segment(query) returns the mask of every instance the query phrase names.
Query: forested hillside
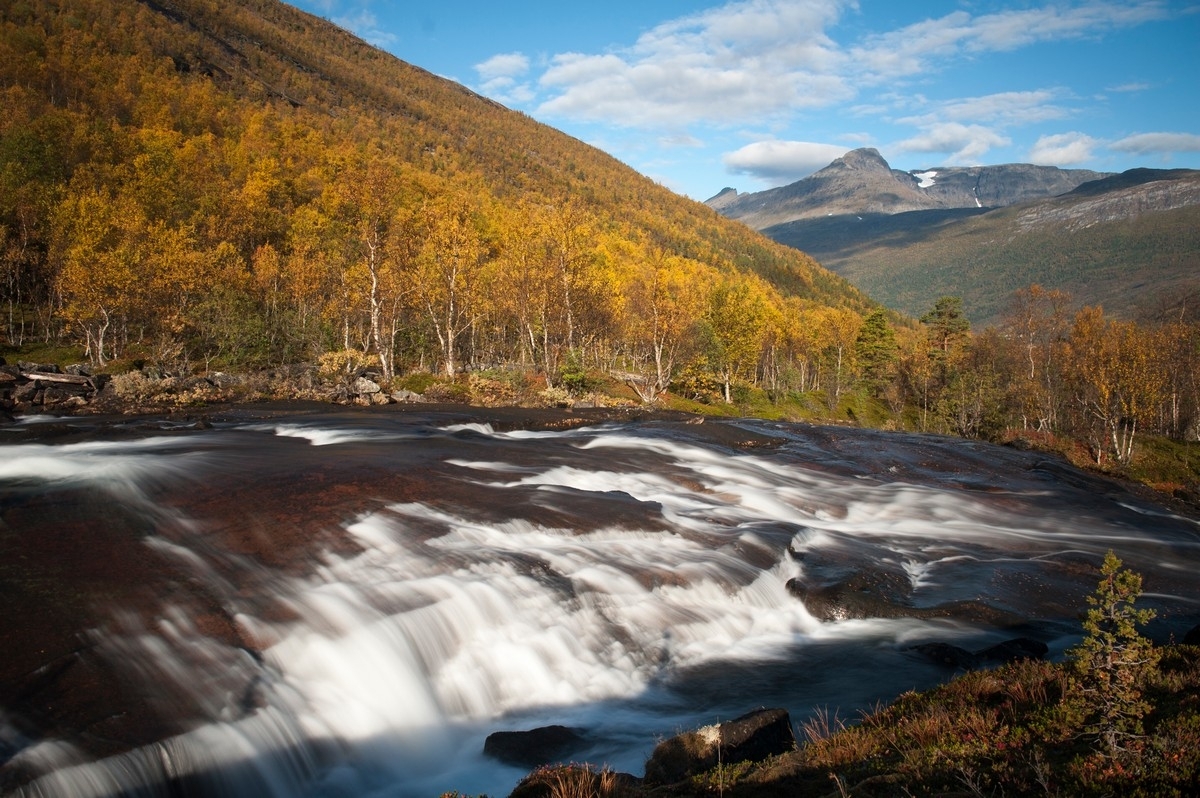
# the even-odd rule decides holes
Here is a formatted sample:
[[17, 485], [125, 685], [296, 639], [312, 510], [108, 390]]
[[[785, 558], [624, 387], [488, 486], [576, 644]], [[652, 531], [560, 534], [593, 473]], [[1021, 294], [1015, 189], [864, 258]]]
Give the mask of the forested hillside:
[[338, 28], [274, 0], [144, 0], [18, 0], [0, 7], [0, 220], [6, 339], [13, 347], [38, 338], [79, 342], [95, 367], [136, 355], [175, 370], [276, 365], [348, 350], [376, 359], [385, 379], [414, 367], [452, 374], [464, 367], [516, 362], [542, 368], [551, 380], [570, 353], [583, 362], [640, 373], [661, 391], [679, 360], [704, 345], [712, 371], [727, 381], [754, 379], [764, 345], [785, 349], [788, 318], [833, 307], [858, 315], [869, 307], [865, 297], [811, 261], [656, 185], [597, 150], [379, 51]]
[[[901, 312], [920, 313], [941, 294], [961, 295], [967, 315], [978, 324], [998, 322], [1013, 291], [1036, 283], [1071, 293], [1083, 303], [1103, 305], [1106, 312], [1127, 319], [1143, 319], [1200, 290], [1200, 171], [1133, 170], [1058, 197], [984, 212], [942, 211], [835, 217], [797, 221], [763, 230], [777, 241], [802, 248], [884, 304]], [[1140, 171], [1141, 182], [1132, 182]]]
[[[1100, 307], [1079, 308], [1067, 293], [1033, 286], [997, 297], [997, 328], [973, 334], [960, 298], [942, 297], [916, 323], [875, 308], [867, 297], [805, 256], [656, 185], [602, 152], [372, 48], [339, 28], [273, 0], [16, 0], [0, 6], [0, 353], [11, 355], [56, 346], [113, 373], [144, 363], [171, 377], [318, 363], [346, 376], [370, 367], [387, 395], [408, 374], [444, 375], [443, 387], [460, 388], [463, 374], [514, 375], [561, 403], [605, 372], [649, 403], [669, 395], [727, 412], [844, 420], [997, 439], [1028, 434], [1068, 437], [1092, 462], [1131, 464], [1144, 432], [1188, 440], [1200, 434], [1200, 328], [1194, 302], [1180, 300], [1138, 323], [1108, 320]], [[10, 387], [20, 378], [37, 397], [36, 379], [0, 372], [0, 411], [32, 401]], [[1168, 487], [1195, 482], [1193, 460], [1185, 450], [1179, 475], [1158, 480]]]

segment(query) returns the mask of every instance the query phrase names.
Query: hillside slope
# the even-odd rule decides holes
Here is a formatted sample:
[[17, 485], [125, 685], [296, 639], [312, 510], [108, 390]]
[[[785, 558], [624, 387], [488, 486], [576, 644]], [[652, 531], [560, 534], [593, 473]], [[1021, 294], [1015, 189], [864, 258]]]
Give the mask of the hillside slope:
[[942, 295], [962, 296], [966, 313], [977, 326], [997, 322], [1014, 292], [1035, 283], [1071, 293], [1076, 305], [1100, 305], [1117, 317], [1131, 318], [1156, 312], [1200, 290], [1200, 240], [1196, 232], [1200, 218], [1200, 171], [1135, 169], [1117, 175], [1021, 164], [981, 167], [946, 167], [910, 173], [892, 169], [876, 150], [854, 150], [813, 175], [785, 187], [747, 195], [728, 188], [706, 202], [712, 208], [813, 257], [888, 307], [908, 315], [921, 316]]
[[763, 231], [778, 241], [804, 249], [883, 303], [902, 312], [919, 315], [943, 295], [963, 296], [965, 311], [977, 326], [997, 321], [1014, 291], [1036, 283], [1072, 294], [1077, 305], [1102, 305], [1107, 312], [1125, 319], [1151, 315], [1200, 290], [1200, 171], [1140, 169], [1086, 184], [1062, 196], [989, 211], [922, 211], [892, 215], [839, 216], [781, 224]]
[[[811, 260], [660, 186], [600, 151], [370, 46], [338, 27], [274, 0], [30, 0], [0, 6], [0, 249], [4, 271], [0, 300], [10, 309], [4, 335], [12, 346], [32, 336], [76, 339], [98, 364], [135, 351], [186, 364], [217, 361], [286, 362], [335, 349], [373, 350], [416, 365], [437, 361], [450, 372], [464, 363], [518, 359], [552, 365], [576, 347], [608, 357], [643, 357], [620, 346], [639, 329], [655, 273], [684, 272], [692, 286], [744, 281], [769, 304], [793, 300], [865, 311], [871, 304], [864, 295]], [[448, 283], [447, 240], [464, 260]]]

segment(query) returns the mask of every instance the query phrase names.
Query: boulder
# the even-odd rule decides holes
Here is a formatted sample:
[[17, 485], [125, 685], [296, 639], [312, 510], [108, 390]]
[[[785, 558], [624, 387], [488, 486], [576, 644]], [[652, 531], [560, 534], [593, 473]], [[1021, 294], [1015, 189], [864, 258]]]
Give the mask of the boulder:
[[756, 762], [793, 750], [796, 744], [788, 712], [782, 709], [760, 709], [727, 722], [708, 726], [670, 738], [657, 746], [646, 764], [645, 781], [647, 785], [671, 785], [712, 769], [721, 763]]
[[909, 648], [933, 662], [951, 668], [969, 670], [988, 665], [1003, 664], [1026, 659], [1039, 660], [1043, 659], [1048, 655], [1049, 649], [1045, 643], [1025, 637], [1018, 637], [1002, 642], [981, 650], [973, 652], [954, 645], [938, 641], [915, 645]]
[[915, 651], [936, 664], [956, 669], [970, 670], [979, 666], [980, 660], [976, 654], [960, 647], [942, 642], [930, 642], [912, 646], [910, 650]]
[[57, 374], [62, 373], [59, 367], [55, 364], [40, 364], [28, 361], [18, 361], [18, 366], [22, 372], [33, 373], [33, 372], [51, 374]]
[[362, 396], [372, 394], [378, 394], [381, 390], [381, 386], [374, 381], [364, 376], [355, 379], [350, 388], [351, 393]]
[[805, 581], [790, 579], [787, 584], [788, 591], [803, 602], [807, 611], [814, 617], [823, 621], [838, 621], [850, 619], [902, 617], [915, 614], [910, 604], [912, 588], [909, 578], [899, 569], [870, 568], [856, 571], [834, 581], [819, 580]]
[[558, 761], [578, 750], [587, 742], [578, 730], [559, 725], [552, 725], [524, 731], [501, 731], [492, 733], [486, 738], [483, 753], [506, 764], [526, 768], [532, 768]]
[[1007, 663], [1022, 660], [1042, 660], [1049, 654], [1049, 648], [1045, 643], [1025, 637], [1018, 637], [995, 645], [977, 652], [978, 657], [992, 662]]
[[1183, 643], [1187, 645], [1200, 645], [1200, 625], [1197, 625], [1187, 632], [1183, 639]]
[[392, 393], [391, 397], [394, 401], [399, 403], [418, 402], [425, 402], [424, 397], [420, 394], [407, 389], [401, 389]]

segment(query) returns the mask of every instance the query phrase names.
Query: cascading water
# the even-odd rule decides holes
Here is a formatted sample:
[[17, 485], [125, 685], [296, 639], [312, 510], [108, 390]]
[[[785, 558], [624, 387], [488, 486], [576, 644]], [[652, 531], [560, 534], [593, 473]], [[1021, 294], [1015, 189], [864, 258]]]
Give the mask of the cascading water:
[[1020, 634], [1037, 637], [1059, 654], [1078, 635], [1077, 613], [1095, 582], [1095, 564], [1109, 547], [1141, 573], [1170, 633], [1196, 622], [1200, 592], [1191, 577], [1200, 556], [1198, 525], [1043, 456], [949, 439], [753, 422], [615, 423], [566, 430], [508, 431], [431, 412], [234, 417], [203, 430], [77, 422], [48, 436], [32, 425], [8, 428], [0, 452], [2, 582], [14, 598], [4, 638], [21, 652], [8, 666], [0, 706], [0, 788], [17, 795], [416, 796], [456, 790], [504, 795], [525, 772], [482, 756], [489, 732], [561, 724], [580, 730], [586, 742], [571, 756], [638, 773], [656, 738], [765, 705], [784, 706], [801, 718], [816, 707], [837, 708], [841, 717], [949, 675], [909, 649], [915, 643], [944, 640], [976, 649]]

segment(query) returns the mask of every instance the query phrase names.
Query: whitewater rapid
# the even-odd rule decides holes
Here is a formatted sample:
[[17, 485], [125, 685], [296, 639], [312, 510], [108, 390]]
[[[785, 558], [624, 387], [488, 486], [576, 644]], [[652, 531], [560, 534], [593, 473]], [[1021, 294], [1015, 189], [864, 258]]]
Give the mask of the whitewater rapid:
[[[447, 791], [505, 795], [525, 771], [483, 757], [483, 741], [490, 732], [559, 724], [579, 729], [588, 741], [573, 757], [636, 773], [660, 737], [762, 706], [784, 706], [797, 720], [817, 708], [832, 707], [845, 719], [904, 690], [929, 686], [949, 675], [911, 651], [912, 644], [937, 640], [978, 648], [1020, 634], [1038, 636], [1058, 655], [1077, 638], [1077, 612], [1095, 575], [1087, 568], [1111, 548], [1146, 575], [1148, 593], [1180, 625], [1196, 616], [1200, 597], [1189, 576], [1200, 560], [1197, 524], [1039, 455], [945, 439], [746, 422], [608, 424], [557, 431], [509, 429], [427, 415], [281, 414], [278, 418], [218, 421], [211, 429], [124, 434], [107, 439], [0, 443], [0, 488], [11, 502], [40, 491], [93, 490], [98, 514], [118, 505], [147, 525], [137, 544], [175, 575], [157, 607], [109, 606], [85, 633], [97, 651], [185, 730], [97, 760], [85, 735], [34, 735], [0, 706], [0, 740], [4, 743], [15, 796], [197, 795], [414, 797]], [[816, 617], [799, 597], [795, 586], [837, 586], [863, 572], [895, 574], [897, 595], [880, 598], [881, 617]], [[310, 504], [330, 507], [326, 535], [275, 544], [288, 529], [277, 524]], [[187, 597], [201, 594], [233, 631], [215, 635]]]

